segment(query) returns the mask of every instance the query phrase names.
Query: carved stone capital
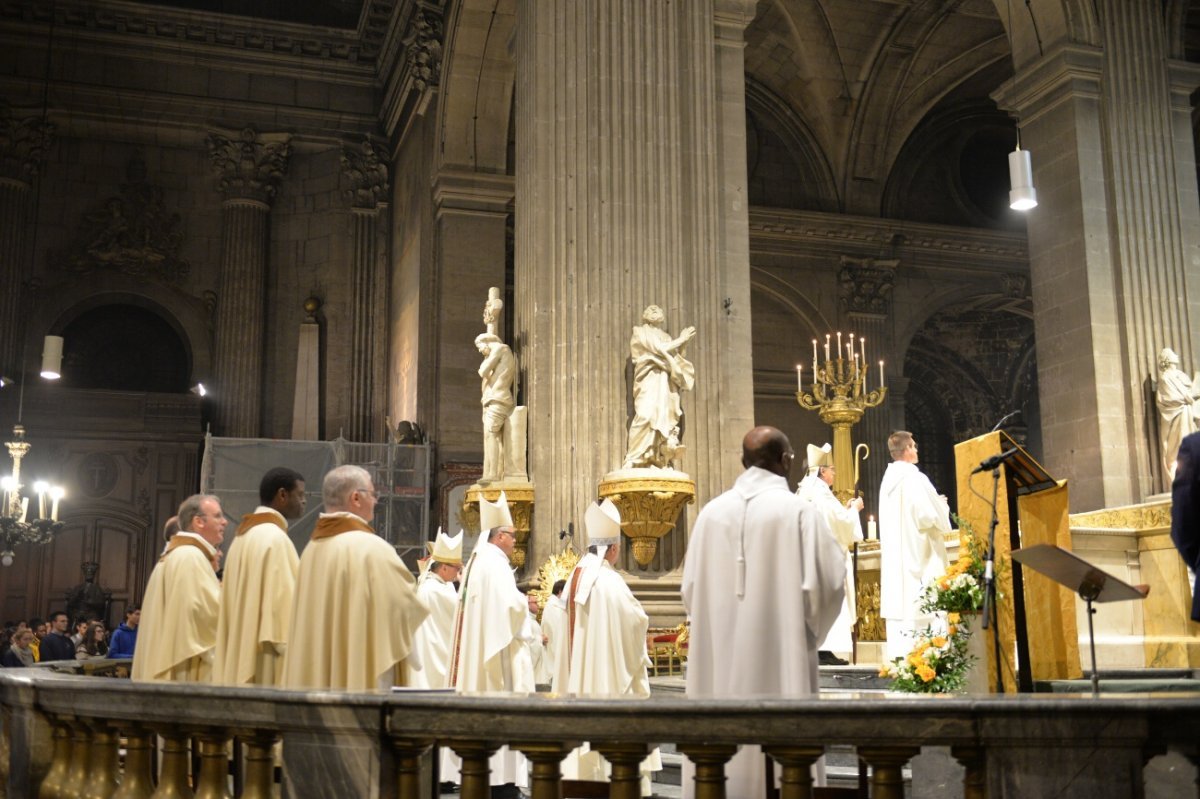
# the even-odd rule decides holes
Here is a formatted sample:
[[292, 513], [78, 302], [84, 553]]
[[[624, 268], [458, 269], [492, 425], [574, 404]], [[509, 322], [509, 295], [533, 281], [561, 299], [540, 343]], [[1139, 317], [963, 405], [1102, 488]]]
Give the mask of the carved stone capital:
[[870, 258], [860, 259], [842, 255], [839, 276], [839, 292], [842, 308], [847, 312], [867, 313], [887, 315], [890, 310], [895, 271], [899, 263], [897, 259], [876, 259]]
[[1030, 283], [1028, 276], [1016, 273], [1004, 273], [1001, 278], [1002, 285], [1005, 296], [1017, 299], [1023, 299], [1029, 297]]
[[411, 84], [417, 91], [424, 92], [439, 85], [442, 63], [442, 51], [443, 25], [440, 16], [427, 9], [418, 9], [412, 16], [402, 41], [406, 53], [404, 69]]
[[277, 192], [280, 181], [285, 173], [290, 152], [290, 135], [285, 133], [260, 134], [248, 126], [239, 133], [231, 131], [211, 132], [206, 140], [212, 162], [219, 175], [219, 188], [228, 200], [252, 200], [269, 205]]
[[343, 144], [341, 162], [343, 173], [349, 180], [350, 186], [345, 195], [354, 208], [367, 209], [375, 209], [381, 201], [386, 201], [389, 184], [388, 166], [382, 149], [368, 138], [357, 145]]
[[38, 170], [46, 152], [54, 141], [55, 125], [45, 120], [38, 109], [14, 107], [0, 97], [0, 178], [7, 178], [27, 183], [38, 174]]

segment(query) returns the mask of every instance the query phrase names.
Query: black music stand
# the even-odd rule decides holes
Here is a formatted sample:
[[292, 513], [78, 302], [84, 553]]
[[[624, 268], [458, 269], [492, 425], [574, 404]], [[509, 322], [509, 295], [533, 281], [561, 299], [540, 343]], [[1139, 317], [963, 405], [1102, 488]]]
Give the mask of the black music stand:
[[1092, 675], [1092, 695], [1099, 696], [1099, 684], [1093, 628], [1094, 603], [1145, 599], [1149, 592], [1149, 585], [1133, 586], [1099, 569], [1073, 553], [1052, 545], [1040, 544], [1011, 552], [1012, 558], [1077, 593], [1086, 601]]

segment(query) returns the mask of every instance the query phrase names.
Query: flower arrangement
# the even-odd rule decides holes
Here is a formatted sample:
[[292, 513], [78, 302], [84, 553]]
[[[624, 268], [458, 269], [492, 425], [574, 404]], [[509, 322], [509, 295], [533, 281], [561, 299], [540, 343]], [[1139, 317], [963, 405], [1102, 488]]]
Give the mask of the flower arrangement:
[[968, 642], [971, 632], [963, 614], [976, 614], [983, 608], [985, 561], [981, 546], [970, 524], [956, 515], [951, 516], [959, 531], [958, 556], [943, 576], [925, 586], [922, 593], [921, 611], [928, 613], [944, 613], [946, 621], [945, 632], [937, 632], [930, 627], [917, 637], [912, 651], [905, 657], [883, 664], [879, 676], [893, 678], [893, 690], [915, 693], [947, 693], [961, 690], [965, 687], [968, 673], [976, 658], [968, 653]]
[[947, 693], [962, 690], [965, 686], [968, 671], [974, 660], [967, 652], [967, 643], [970, 633], [960, 622], [959, 614], [951, 612], [948, 616], [948, 631], [943, 634], [937, 634], [929, 627], [916, 639], [914, 648], [906, 657], [898, 658], [891, 664], [884, 664], [880, 671], [880, 676], [893, 678], [892, 689], [912, 693]]

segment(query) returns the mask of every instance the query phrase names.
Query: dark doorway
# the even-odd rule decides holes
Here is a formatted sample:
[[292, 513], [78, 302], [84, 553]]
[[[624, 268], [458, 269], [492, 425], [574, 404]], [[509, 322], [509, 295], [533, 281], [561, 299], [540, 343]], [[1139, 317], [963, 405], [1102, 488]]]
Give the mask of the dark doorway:
[[133, 304], [110, 304], [91, 309], [81, 314], [68, 324], [62, 332], [64, 339], [63, 385], [73, 388], [165, 393], [185, 393], [189, 388], [190, 359], [187, 348], [178, 333], [163, 317], [148, 309]]

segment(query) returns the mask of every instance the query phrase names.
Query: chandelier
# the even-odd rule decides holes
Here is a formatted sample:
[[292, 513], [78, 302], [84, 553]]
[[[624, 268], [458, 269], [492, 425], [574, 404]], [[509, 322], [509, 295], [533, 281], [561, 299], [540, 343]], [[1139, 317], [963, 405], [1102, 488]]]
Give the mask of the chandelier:
[[43, 481], [34, 482], [33, 489], [37, 504], [35, 508], [30, 508], [31, 497], [22, 495], [21, 462], [32, 446], [24, 440], [25, 429], [20, 423], [13, 428], [13, 440], [5, 443], [13, 463], [12, 475], [0, 479], [0, 486], [3, 490], [3, 504], [0, 509], [0, 565], [11, 566], [15, 548], [21, 544], [45, 544], [62, 529], [63, 523], [58, 520], [59, 504], [65, 493], [62, 487], [50, 485]]

